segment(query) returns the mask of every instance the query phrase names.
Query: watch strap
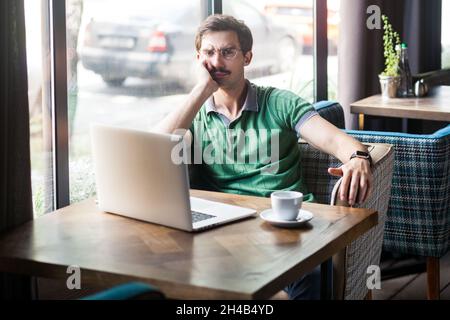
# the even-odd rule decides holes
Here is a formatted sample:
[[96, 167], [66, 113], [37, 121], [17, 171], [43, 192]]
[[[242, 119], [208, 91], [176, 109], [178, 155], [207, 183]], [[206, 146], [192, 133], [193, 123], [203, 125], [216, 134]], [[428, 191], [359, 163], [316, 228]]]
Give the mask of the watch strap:
[[354, 158], [358, 158], [365, 159], [369, 161], [370, 165], [372, 165], [372, 159], [369, 152], [361, 151], [357, 150], [351, 155], [350, 160]]

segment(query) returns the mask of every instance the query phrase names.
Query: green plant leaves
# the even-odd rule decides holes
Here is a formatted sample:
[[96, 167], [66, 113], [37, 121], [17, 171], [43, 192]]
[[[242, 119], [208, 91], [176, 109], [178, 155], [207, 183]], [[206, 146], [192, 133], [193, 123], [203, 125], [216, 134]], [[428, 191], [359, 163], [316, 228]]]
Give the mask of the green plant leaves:
[[400, 37], [398, 33], [394, 31], [392, 26], [389, 21], [388, 17], [386, 15], [382, 15], [383, 25], [383, 42], [384, 50], [383, 55], [385, 59], [385, 68], [382, 75], [389, 76], [398, 76], [398, 70], [397, 70], [399, 59], [399, 53], [395, 50], [396, 45], [400, 45]]

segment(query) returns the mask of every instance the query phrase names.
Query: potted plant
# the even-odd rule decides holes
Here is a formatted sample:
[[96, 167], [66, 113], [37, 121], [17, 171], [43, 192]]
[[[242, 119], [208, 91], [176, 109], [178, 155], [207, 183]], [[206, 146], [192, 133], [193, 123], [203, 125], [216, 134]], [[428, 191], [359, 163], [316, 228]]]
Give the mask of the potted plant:
[[397, 89], [400, 83], [400, 77], [398, 72], [399, 54], [395, 47], [400, 44], [400, 38], [398, 33], [394, 31], [392, 26], [389, 21], [387, 15], [382, 15], [383, 25], [383, 41], [384, 47], [385, 69], [379, 76], [380, 83], [381, 87], [382, 97], [387, 98], [392, 98], [396, 97], [397, 93]]

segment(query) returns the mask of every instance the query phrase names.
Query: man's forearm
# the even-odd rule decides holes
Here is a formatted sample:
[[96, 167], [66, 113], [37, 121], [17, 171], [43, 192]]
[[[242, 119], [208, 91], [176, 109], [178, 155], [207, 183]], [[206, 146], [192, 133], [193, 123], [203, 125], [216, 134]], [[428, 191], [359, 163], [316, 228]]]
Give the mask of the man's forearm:
[[338, 135], [334, 136], [335, 144], [337, 147], [334, 151], [334, 155], [343, 163], [349, 161], [352, 154], [356, 151], [363, 151], [367, 152], [367, 148], [361, 143], [357, 140], [341, 131]]
[[328, 138], [327, 142], [323, 144], [324, 151], [338, 158], [343, 164], [349, 161], [352, 154], [357, 150], [362, 151], [367, 151], [367, 148], [357, 140], [352, 137], [341, 130], [328, 123], [322, 127], [322, 132], [327, 132], [327, 136]]
[[342, 182], [340, 192], [340, 200], [347, 200], [350, 205], [362, 202], [366, 200], [371, 191], [373, 178], [371, 173], [369, 161], [357, 157], [350, 160], [352, 154], [356, 151], [367, 151], [367, 148], [358, 141], [333, 125], [324, 119], [317, 115], [312, 117], [300, 127], [300, 133], [305, 140], [309, 143], [323, 151], [336, 157], [344, 164], [337, 168], [328, 168], [328, 173], [335, 176], [342, 176]]
[[206, 86], [198, 84], [193, 88], [185, 102], [181, 106], [177, 108], [168, 115], [159, 123], [154, 127], [152, 131], [156, 132], [172, 134], [175, 130], [180, 129], [189, 129], [191, 125], [193, 120], [203, 104], [209, 97], [214, 91]]

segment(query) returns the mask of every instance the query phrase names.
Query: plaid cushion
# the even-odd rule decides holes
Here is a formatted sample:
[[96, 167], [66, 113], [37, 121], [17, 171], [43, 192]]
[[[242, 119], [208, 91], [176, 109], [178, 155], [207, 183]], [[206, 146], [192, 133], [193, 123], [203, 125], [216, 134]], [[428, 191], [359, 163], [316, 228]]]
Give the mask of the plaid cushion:
[[450, 242], [450, 125], [432, 135], [397, 134], [386, 132], [354, 131], [347, 132], [362, 142], [376, 142], [394, 144], [395, 154], [392, 188], [385, 229], [383, 246], [385, 250], [395, 252], [424, 256], [441, 257], [448, 251]]
[[303, 142], [299, 144], [301, 159], [303, 176], [302, 178], [305, 182], [308, 192], [313, 193], [318, 203], [330, 204], [330, 197], [334, 186], [339, 178], [328, 174], [327, 169], [330, 167], [337, 167], [341, 165], [340, 161], [332, 156], [318, 150], [306, 143]]
[[313, 105], [316, 110], [321, 116], [321, 117], [325, 119], [339, 128], [343, 129], [345, 128], [344, 113], [342, 108], [340, 104], [336, 102], [330, 101], [320, 101]]
[[[389, 198], [392, 178], [393, 160], [394, 160], [393, 150], [373, 166], [374, 185], [374, 189], [370, 198], [364, 203], [364, 207], [371, 208], [378, 211], [379, 218], [378, 225], [373, 228], [351, 243], [346, 249], [345, 258], [346, 264], [345, 268], [344, 299], [363, 299], [366, 295], [368, 290], [366, 285], [367, 275], [367, 269], [369, 265], [379, 265], [382, 246], [384, 225]], [[308, 191], [313, 192], [318, 202], [326, 204], [330, 203], [331, 194], [334, 186], [339, 178], [329, 175], [327, 171], [328, 167], [336, 167], [342, 165], [339, 160], [320, 151], [305, 143], [300, 143], [299, 148], [301, 149], [302, 163], [304, 170], [304, 178]]]

